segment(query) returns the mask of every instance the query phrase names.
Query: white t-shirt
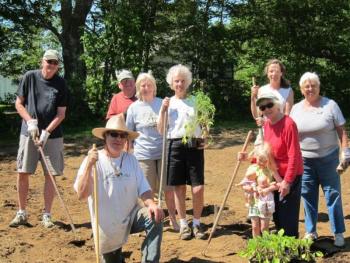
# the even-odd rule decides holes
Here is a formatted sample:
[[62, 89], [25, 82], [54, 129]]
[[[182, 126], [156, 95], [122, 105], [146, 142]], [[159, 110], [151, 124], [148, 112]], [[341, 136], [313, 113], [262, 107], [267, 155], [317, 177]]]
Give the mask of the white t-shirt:
[[339, 141], [336, 129], [337, 127], [345, 124], [345, 120], [341, 111], [336, 102], [323, 96], [319, 107], [308, 111], [304, 106], [305, 100], [303, 100], [293, 106], [290, 116], [295, 122], [298, 129], [300, 145], [303, 157], [310, 158], [317, 158], [327, 156], [339, 147]]
[[[168, 113], [168, 139], [175, 139], [182, 138], [185, 134], [185, 125], [191, 121], [195, 116], [195, 105], [194, 101], [190, 98], [183, 99], [179, 99], [174, 96], [170, 98]], [[197, 126], [195, 132], [193, 136], [195, 138], [201, 138], [201, 130], [199, 126]]]
[[[131, 154], [125, 152], [118, 158], [110, 158], [104, 154], [104, 150], [98, 150], [98, 156], [99, 160], [96, 163], [98, 182], [99, 231], [100, 243], [100, 251], [104, 254], [115, 250], [121, 247], [127, 241], [134, 218], [139, 208], [138, 203], [138, 197], [151, 189], [140, 167], [136, 158]], [[94, 236], [96, 236], [95, 221], [95, 216], [93, 200], [93, 195], [88, 196], [88, 202]], [[73, 187], [77, 192], [78, 183], [87, 163], [87, 156], [80, 167]], [[121, 160], [123, 158], [121, 171], [121, 175], [115, 176], [115, 170], [112, 165], [111, 160], [115, 165], [115, 167], [121, 167]]]
[[280, 110], [283, 114], [284, 113], [285, 105], [288, 97], [292, 89], [290, 88], [292, 87], [284, 88], [280, 88], [277, 90], [273, 88], [268, 84], [259, 88], [258, 93], [258, 97], [260, 94], [267, 93], [265, 92], [273, 93], [278, 99], [280, 103]]
[[135, 139], [134, 144], [134, 151], [135, 157], [139, 160], [156, 160], [161, 158], [162, 146], [162, 138], [161, 134], [157, 131], [157, 122], [159, 113], [162, 103], [162, 99], [156, 97], [149, 103], [139, 100], [130, 105], [127, 112], [126, 124], [129, 129], [135, 131], [139, 132], [140, 136]]

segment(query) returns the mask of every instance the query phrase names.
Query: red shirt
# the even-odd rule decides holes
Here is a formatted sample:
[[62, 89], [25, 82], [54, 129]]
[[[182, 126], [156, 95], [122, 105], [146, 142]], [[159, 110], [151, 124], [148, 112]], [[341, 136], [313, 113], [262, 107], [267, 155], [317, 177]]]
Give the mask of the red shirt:
[[116, 115], [120, 113], [125, 113], [130, 105], [135, 101], [138, 99], [134, 96], [131, 98], [125, 97], [123, 93], [124, 92], [118, 92], [120, 93], [114, 95], [111, 100], [107, 114], [106, 119], [109, 119], [111, 116]]
[[264, 128], [264, 140], [269, 143], [270, 143], [275, 160], [277, 165], [278, 171], [280, 175], [286, 182], [291, 183], [295, 180], [296, 176], [302, 175], [303, 171], [303, 162], [300, 147], [297, 128], [293, 120], [289, 116], [285, 116], [276, 123], [272, 125], [269, 120], [265, 121]]

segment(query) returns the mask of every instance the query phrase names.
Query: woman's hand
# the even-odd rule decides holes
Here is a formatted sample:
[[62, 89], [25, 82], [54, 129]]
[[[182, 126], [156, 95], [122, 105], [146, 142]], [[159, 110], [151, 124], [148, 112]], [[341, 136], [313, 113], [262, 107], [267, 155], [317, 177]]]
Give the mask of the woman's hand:
[[255, 118], [255, 119], [257, 126], [258, 126], [260, 127], [264, 125], [264, 118], [262, 117], [259, 117]]
[[199, 150], [207, 148], [208, 144], [208, 138], [202, 138], [201, 140], [200, 138], [198, 142], [200, 143], [197, 145], [197, 149], [201, 149]]
[[251, 97], [253, 98], [257, 98], [258, 94], [258, 91], [260, 87], [257, 85], [255, 85], [251, 87]]
[[283, 181], [279, 183], [279, 190], [278, 190], [280, 194], [280, 195], [282, 198], [289, 194], [290, 190], [290, 184], [284, 180], [281, 180]]
[[168, 109], [170, 102], [170, 98], [166, 97], [165, 97], [162, 102], [161, 111], [163, 113], [165, 113]]

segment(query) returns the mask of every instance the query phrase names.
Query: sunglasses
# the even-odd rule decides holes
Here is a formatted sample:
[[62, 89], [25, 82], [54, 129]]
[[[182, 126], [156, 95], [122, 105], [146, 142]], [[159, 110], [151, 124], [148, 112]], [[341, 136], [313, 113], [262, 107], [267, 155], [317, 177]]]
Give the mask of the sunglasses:
[[57, 65], [60, 63], [56, 60], [46, 60], [47, 63], [51, 65]]
[[260, 111], [264, 111], [266, 108], [270, 109], [275, 105], [273, 104], [275, 103], [271, 102], [265, 105], [260, 105], [259, 107]]
[[107, 133], [107, 134], [114, 138], [118, 138], [118, 137], [122, 139], [124, 139], [128, 137], [128, 133], [120, 132], [111, 132]]

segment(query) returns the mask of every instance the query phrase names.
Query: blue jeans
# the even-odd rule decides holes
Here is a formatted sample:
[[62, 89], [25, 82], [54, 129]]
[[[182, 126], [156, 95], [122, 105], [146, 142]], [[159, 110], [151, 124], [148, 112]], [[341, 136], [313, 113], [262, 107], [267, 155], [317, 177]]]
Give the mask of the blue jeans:
[[[157, 223], [153, 220], [148, 217], [148, 211], [146, 207], [139, 209], [133, 222], [130, 233], [138, 233], [146, 230], [146, 236], [143, 242], [141, 247], [142, 255], [142, 262], [151, 262], [156, 263], [160, 261], [160, 256], [162, 236], [163, 224], [161, 223]], [[103, 258], [105, 263], [120, 263], [125, 262], [121, 253], [123, 249], [120, 248], [110, 253], [103, 254]]]
[[316, 227], [318, 216], [319, 186], [320, 185], [324, 193], [328, 210], [329, 218], [331, 225], [331, 229], [334, 234], [345, 232], [345, 228], [341, 196], [341, 192], [340, 177], [336, 170], [336, 168], [339, 163], [339, 148], [327, 156], [320, 158], [303, 158], [304, 162], [304, 173], [302, 179], [302, 197], [304, 206], [305, 224], [306, 232], [310, 233], [312, 232], [316, 232]]

